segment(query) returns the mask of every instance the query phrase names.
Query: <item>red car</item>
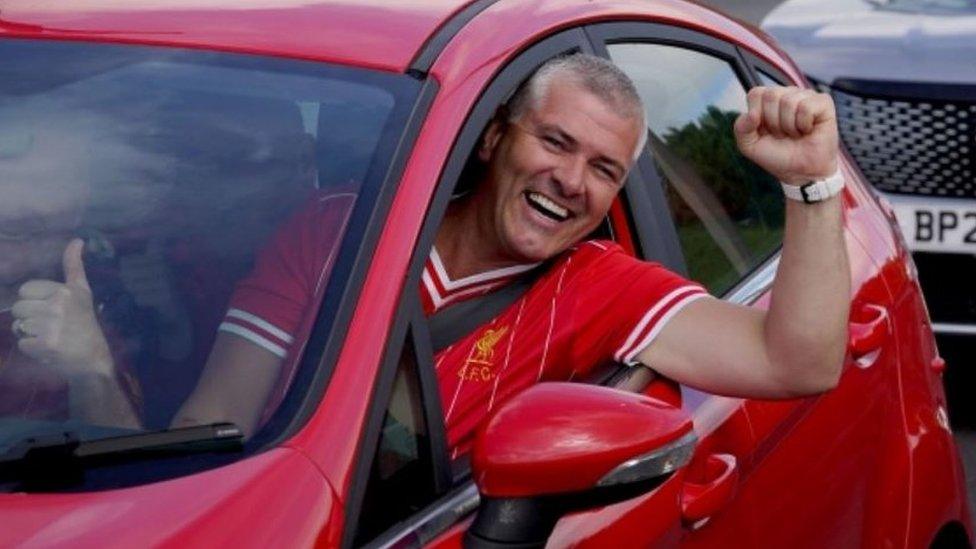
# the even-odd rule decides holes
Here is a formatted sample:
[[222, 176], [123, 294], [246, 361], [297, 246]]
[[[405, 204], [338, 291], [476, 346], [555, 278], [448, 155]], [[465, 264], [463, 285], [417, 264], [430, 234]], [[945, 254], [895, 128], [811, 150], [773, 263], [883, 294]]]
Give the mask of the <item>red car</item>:
[[[47, 2], [6, 0], [0, 8], [0, 322], [25, 278], [78, 287], [77, 261], [63, 244], [75, 236], [85, 240], [83, 264], [95, 314], [141, 416], [141, 430], [79, 417], [73, 407], [78, 390], [18, 355], [9, 338], [0, 342], [0, 547], [238, 546], [531, 547], [606, 546], [877, 547], [970, 546], [972, 538], [963, 473], [946, 416], [939, 358], [913, 266], [891, 212], [881, 207], [851, 162], [843, 159], [845, 224], [853, 285], [848, 359], [838, 387], [822, 395], [780, 402], [708, 395], [658, 377], [637, 394], [587, 384], [542, 383], [511, 399], [485, 423], [471, 456], [449, 456], [432, 358], [431, 331], [415, 292], [437, 228], [483, 128], [516, 86], [546, 59], [577, 50], [611, 58], [634, 80], [647, 108], [651, 137], [598, 235], [696, 280], [723, 299], [766, 308], [781, 246], [784, 206], [778, 183], [737, 154], [730, 127], [751, 85], [806, 85], [791, 61], [760, 33], [704, 7], [674, 0], [439, 0], [336, 2], [169, 0]], [[323, 192], [354, 203], [338, 229], [301, 338], [282, 349], [271, 325], [260, 343], [292, 363], [255, 434], [245, 440], [232, 424], [165, 429], [197, 381], [235, 285], [252, 270], [256, 255], [296, 209]], [[623, 369], [609, 366], [595, 382], [618, 385]]]

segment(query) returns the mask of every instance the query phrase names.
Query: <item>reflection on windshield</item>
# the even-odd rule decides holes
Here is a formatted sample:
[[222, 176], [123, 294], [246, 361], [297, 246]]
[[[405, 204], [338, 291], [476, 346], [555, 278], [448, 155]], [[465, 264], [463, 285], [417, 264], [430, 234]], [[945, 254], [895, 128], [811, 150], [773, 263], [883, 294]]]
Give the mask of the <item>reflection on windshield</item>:
[[[399, 131], [390, 122], [404, 77], [363, 73], [305, 63], [142, 48], [95, 46], [8, 40], [0, 43], [0, 56], [11, 61], [0, 73], [0, 449], [44, 429], [78, 431], [89, 438], [129, 430], [166, 428], [197, 383], [238, 282], [253, 271], [256, 256], [286, 221], [326, 195], [342, 194], [350, 211], [369, 174], [381, 173], [388, 158], [377, 153]], [[314, 304], [330, 283], [328, 262], [318, 277]], [[338, 249], [343, 227], [322, 241]], [[294, 345], [299, 349], [306, 334], [296, 334]], [[313, 306], [301, 315], [314, 319]]]

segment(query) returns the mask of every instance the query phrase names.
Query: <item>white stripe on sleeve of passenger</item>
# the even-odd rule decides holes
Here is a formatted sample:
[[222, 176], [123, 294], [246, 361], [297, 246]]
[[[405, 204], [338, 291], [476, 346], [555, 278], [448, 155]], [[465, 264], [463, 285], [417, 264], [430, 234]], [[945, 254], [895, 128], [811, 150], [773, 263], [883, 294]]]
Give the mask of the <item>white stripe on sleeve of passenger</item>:
[[219, 325], [218, 330], [234, 334], [243, 338], [261, 347], [282, 359], [286, 358], [287, 350], [250, 330], [241, 326], [227, 322], [224, 322]]
[[638, 363], [635, 359], [638, 354], [649, 346], [672, 317], [690, 303], [699, 299], [712, 296], [704, 292], [691, 294], [677, 301], [666, 313], [661, 316], [647, 335], [629, 352], [624, 356], [622, 362], [627, 365], [632, 366]]
[[289, 344], [293, 342], [293, 337], [283, 330], [273, 325], [261, 318], [251, 313], [235, 308], [230, 308], [225, 316], [231, 318], [237, 318], [250, 323]]

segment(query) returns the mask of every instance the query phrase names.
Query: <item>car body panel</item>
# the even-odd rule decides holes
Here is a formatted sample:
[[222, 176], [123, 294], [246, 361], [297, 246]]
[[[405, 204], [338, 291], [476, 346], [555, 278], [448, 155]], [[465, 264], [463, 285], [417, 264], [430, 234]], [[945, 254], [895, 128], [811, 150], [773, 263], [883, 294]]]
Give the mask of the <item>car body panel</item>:
[[68, 544], [73, 547], [204, 546], [266, 547], [274, 545], [296, 547], [328, 542], [331, 537], [326, 525], [339, 523], [341, 512], [333, 492], [321, 474], [305, 456], [295, 450], [281, 447], [223, 467], [166, 481], [136, 487], [91, 493], [33, 494], [0, 494], [0, 511], [4, 525], [0, 532], [0, 547], [23, 546], [48, 547]]
[[[897, 379], [897, 355], [890, 334], [877, 351], [857, 361], [848, 353], [839, 386], [829, 393], [795, 400], [773, 401], [749, 400], [745, 406], [757, 440], [757, 449], [752, 455], [751, 484], [743, 486], [741, 504], [755, 510], [758, 522], [767, 526], [760, 530], [759, 545], [813, 547], [838, 546], [877, 546], [873, 542], [894, 538], [889, 530], [900, 529], [901, 521], [873, 522], [873, 529], [866, 528], [871, 516], [884, 510], [886, 518], [905, 513], [905, 509], [885, 509], [885, 503], [899, 502], [904, 507], [905, 497], [880, 501], [878, 489], [888, 484], [877, 464], [886, 461], [905, 460], [905, 451], [896, 447], [902, 441]], [[871, 205], [856, 199], [849, 189], [847, 200], [846, 240], [852, 280], [852, 320], [858, 320], [863, 307], [878, 306], [890, 309], [892, 302], [883, 280], [880, 267], [852, 234], [864, 232], [864, 216], [854, 212]], [[802, 505], [806, 520], [797, 524], [788, 520]], [[878, 436], [879, 444], [865, 445], [860, 442]], [[786, 483], [792, 486], [792, 490], [774, 490]], [[823, 492], [824, 498], [809, 498], [819, 490]]]
[[399, 72], [403, 72], [432, 33], [466, 3], [461, 0], [432, 0], [392, 3], [381, 0], [351, 3], [257, 0], [231, 2], [223, 0], [179, 1], [142, 0], [122, 3], [105, 0], [88, 0], [67, 4], [56, 1], [37, 2], [13, 0], [4, 3], [0, 23], [0, 34], [55, 39], [147, 44], [220, 50], [319, 60]]
[[[902, 399], [905, 410], [905, 439], [911, 462], [911, 493], [908, 500], [914, 503], [907, 524], [907, 546], [921, 546], [931, 543], [931, 532], [954, 517], [969, 516], [968, 497], [944, 499], [951, 488], [965, 482], [965, 474], [959, 460], [946, 460], [945, 456], [959, 453], [948, 421], [947, 404], [942, 379], [943, 365], [939, 365], [940, 358], [934, 343], [931, 326], [918, 282], [905, 277], [895, 296], [895, 309], [892, 317], [901, 359], [900, 378], [903, 389]], [[971, 524], [966, 521], [964, 525], [972, 538]]]

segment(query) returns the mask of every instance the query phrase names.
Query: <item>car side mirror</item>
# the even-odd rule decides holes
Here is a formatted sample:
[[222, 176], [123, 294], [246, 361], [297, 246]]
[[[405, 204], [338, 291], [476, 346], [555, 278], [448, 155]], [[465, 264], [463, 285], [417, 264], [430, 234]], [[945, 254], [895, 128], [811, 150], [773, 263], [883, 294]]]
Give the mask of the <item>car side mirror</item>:
[[682, 410], [654, 398], [593, 385], [551, 382], [535, 385], [501, 406], [477, 434], [472, 457], [473, 476], [481, 494], [480, 508], [465, 538], [465, 548], [543, 547], [560, 517], [567, 513], [616, 503], [652, 491], [690, 460], [696, 441], [690, 418]]

